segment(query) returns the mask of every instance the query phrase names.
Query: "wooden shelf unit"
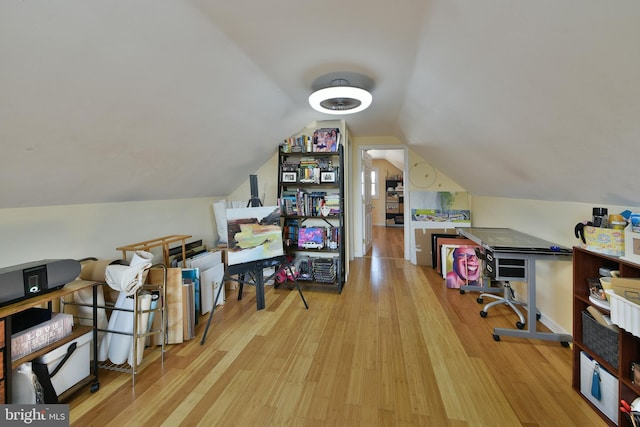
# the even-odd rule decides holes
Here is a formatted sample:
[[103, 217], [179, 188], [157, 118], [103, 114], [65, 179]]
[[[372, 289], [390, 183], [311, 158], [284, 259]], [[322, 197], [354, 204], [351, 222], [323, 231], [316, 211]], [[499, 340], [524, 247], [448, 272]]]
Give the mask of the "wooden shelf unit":
[[[590, 305], [595, 307], [606, 313], [608, 312], [591, 303], [589, 299], [589, 288], [587, 279], [599, 277], [599, 269], [603, 267], [620, 271], [620, 276], [630, 278], [640, 278], [640, 265], [629, 262], [616, 257], [595, 253], [579, 247], [574, 247], [573, 264], [573, 359], [572, 386], [580, 395], [580, 354], [582, 350], [611, 374], [619, 380], [617, 402], [619, 407], [620, 398], [630, 403], [640, 395], [640, 385], [633, 384], [631, 380], [631, 363], [640, 361], [640, 339], [621, 328], [619, 329], [618, 344], [618, 367], [614, 367], [584, 344], [583, 335], [582, 313]], [[618, 426], [625, 427], [632, 427], [632, 423], [625, 413], [618, 412]], [[609, 425], [615, 425], [605, 415], [592, 405], [593, 407]]]
[[[94, 351], [96, 348], [97, 330], [89, 326], [75, 325], [71, 334], [52, 344], [26, 356], [12, 361], [11, 350], [11, 316], [31, 308], [47, 305], [51, 308], [51, 303], [80, 290], [95, 286], [93, 281], [77, 280], [66, 285], [62, 288], [7, 305], [0, 308], [0, 337], [0, 356], [0, 373], [0, 403], [11, 403], [11, 380], [12, 370], [16, 368], [23, 363], [31, 361], [77, 338], [93, 329], [93, 337]], [[79, 389], [90, 383], [98, 384], [97, 366], [93, 363], [90, 375], [58, 397], [61, 402]]]

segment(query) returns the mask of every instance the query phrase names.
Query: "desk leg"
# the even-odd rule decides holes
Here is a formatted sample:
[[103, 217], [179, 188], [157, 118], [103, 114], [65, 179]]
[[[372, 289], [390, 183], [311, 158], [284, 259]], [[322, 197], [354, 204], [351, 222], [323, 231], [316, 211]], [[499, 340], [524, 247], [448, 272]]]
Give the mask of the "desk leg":
[[501, 336], [509, 336], [536, 339], [555, 341], [561, 342], [563, 346], [568, 346], [568, 343], [572, 341], [571, 335], [558, 333], [537, 332], [536, 327], [537, 318], [536, 295], [535, 262], [535, 257], [526, 257], [527, 269], [527, 278], [528, 294], [527, 309], [528, 313], [527, 320], [527, 329], [523, 330], [500, 328], [494, 328], [494, 340], [499, 341]]
[[263, 269], [259, 268], [256, 272], [255, 282], [256, 290], [256, 296], [257, 310], [265, 309], [265, 297], [264, 282], [264, 278]]

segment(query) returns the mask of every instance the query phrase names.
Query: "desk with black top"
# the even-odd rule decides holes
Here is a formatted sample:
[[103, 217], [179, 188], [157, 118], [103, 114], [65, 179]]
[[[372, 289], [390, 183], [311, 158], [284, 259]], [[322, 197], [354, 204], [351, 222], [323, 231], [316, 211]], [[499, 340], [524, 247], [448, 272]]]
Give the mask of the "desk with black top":
[[[458, 233], [480, 245], [485, 264], [484, 275], [489, 278], [497, 280], [526, 282], [528, 287], [527, 315], [527, 329], [516, 329], [494, 328], [494, 340], [499, 341], [501, 336], [508, 336], [558, 341], [567, 346], [572, 340], [571, 335], [559, 333], [537, 332], [536, 327], [537, 316], [536, 301], [536, 281], [535, 264], [536, 260], [550, 260], [567, 261], [572, 259], [572, 250], [542, 239], [508, 228], [490, 228], [470, 227], [468, 228], [457, 228]], [[485, 287], [466, 287], [470, 290], [485, 290]]]

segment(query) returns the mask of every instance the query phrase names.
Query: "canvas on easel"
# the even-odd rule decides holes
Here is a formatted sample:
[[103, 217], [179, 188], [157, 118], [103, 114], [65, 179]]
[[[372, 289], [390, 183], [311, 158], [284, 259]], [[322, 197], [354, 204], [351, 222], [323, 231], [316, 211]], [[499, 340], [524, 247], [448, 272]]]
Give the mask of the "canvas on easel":
[[280, 224], [280, 208], [276, 206], [256, 206], [258, 207], [235, 208], [227, 210], [228, 242], [228, 265], [240, 264], [284, 255], [282, 232]]

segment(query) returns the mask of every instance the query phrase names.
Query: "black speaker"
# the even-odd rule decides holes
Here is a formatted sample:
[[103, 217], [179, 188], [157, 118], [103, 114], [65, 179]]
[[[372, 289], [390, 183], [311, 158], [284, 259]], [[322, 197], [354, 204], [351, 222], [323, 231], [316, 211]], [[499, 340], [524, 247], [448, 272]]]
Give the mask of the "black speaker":
[[43, 260], [7, 267], [0, 269], [0, 305], [5, 305], [20, 300], [27, 299], [34, 296], [57, 289], [61, 288], [66, 284], [76, 279], [80, 275], [81, 266], [78, 261], [70, 259], [62, 259], [60, 260]]

